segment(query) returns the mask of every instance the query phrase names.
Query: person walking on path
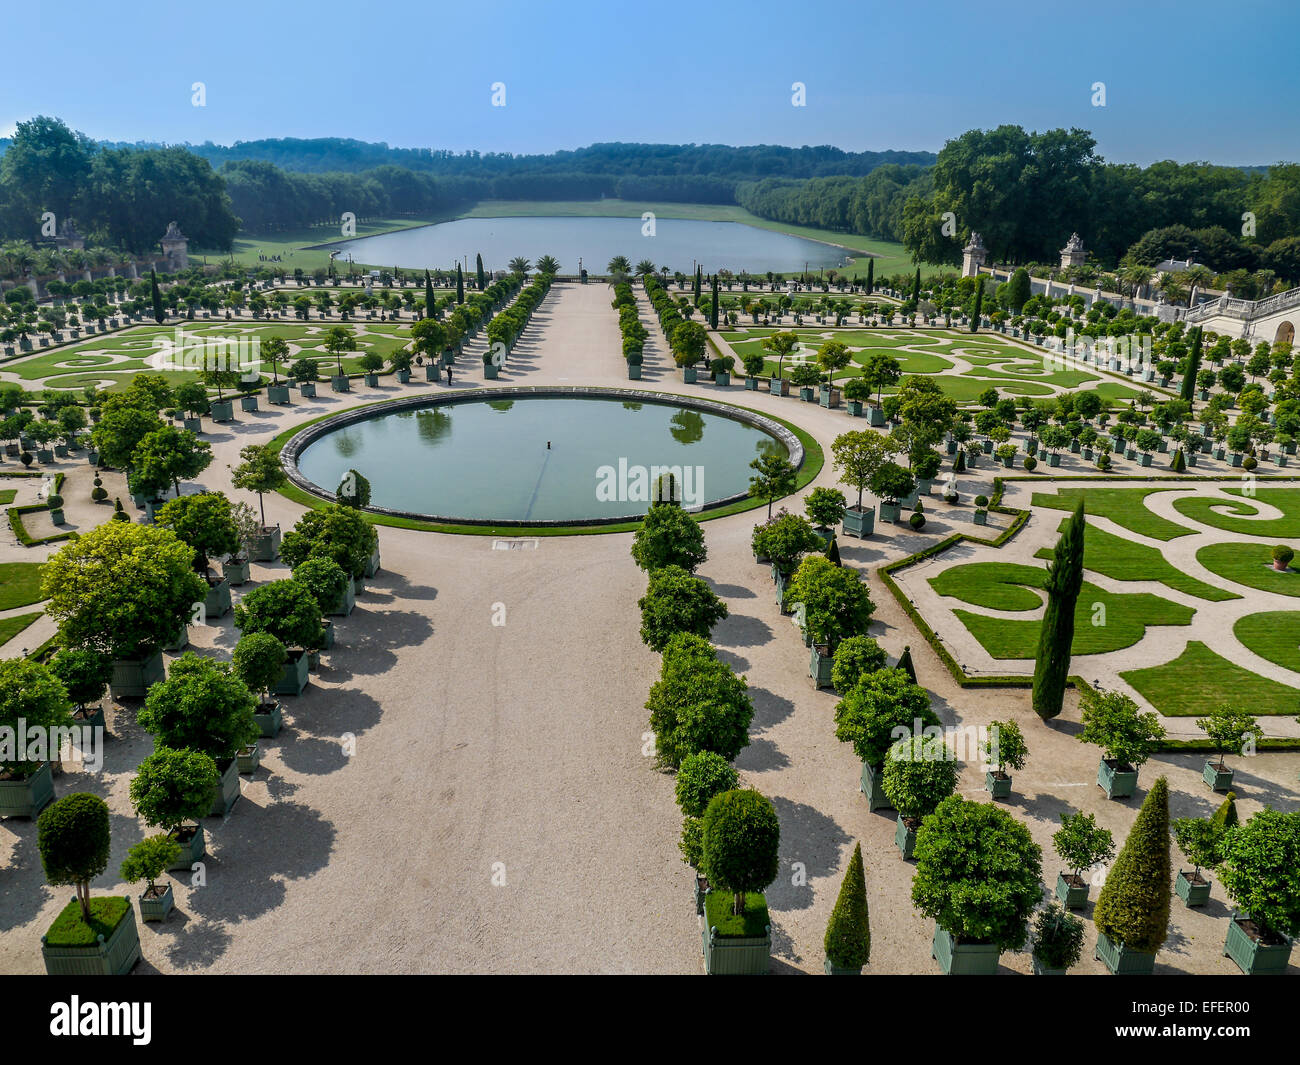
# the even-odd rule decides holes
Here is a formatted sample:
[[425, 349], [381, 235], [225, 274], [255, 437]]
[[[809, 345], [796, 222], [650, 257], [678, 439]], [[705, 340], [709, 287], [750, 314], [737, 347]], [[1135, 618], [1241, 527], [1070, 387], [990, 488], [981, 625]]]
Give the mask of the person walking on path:
[[452, 384], [452, 368], [449, 364], [446, 368], [447, 372], [447, 381], [449, 388]]

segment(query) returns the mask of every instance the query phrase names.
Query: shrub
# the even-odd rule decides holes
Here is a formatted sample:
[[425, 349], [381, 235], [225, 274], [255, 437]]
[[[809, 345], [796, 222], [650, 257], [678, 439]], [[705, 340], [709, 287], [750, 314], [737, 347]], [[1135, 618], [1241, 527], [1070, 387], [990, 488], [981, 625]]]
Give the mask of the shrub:
[[1219, 757], [1219, 765], [1222, 772], [1226, 753], [1239, 755], [1253, 752], [1256, 744], [1264, 735], [1255, 717], [1246, 711], [1223, 704], [1206, 718], [1196, 719], [1196, 725], [1206, 733]]
[[329, 558], [317, 556], [308, 558], [298, 564], [292, 571], [292, 579], [304, 585], [311, 593], [322, 613], [335, 609], [342, 603], [350, 579], [347, 573], [335, 562]]
[[916, 511], [910, 515], [908, 520], [911, 528], [915, 531], [920, 531], [926, 523], [925, 515], [922, 512]]
[[1202, 867], [1213, 868], [1219, 863], [1219, 853], [1224, 833], [1211, 818], [1189, 818], [1174, 820], [1172, 827], [1176, 843], [1187, 859], [1192, 862], [1198, 875]]
[[79, 708], [96, 701], [105, 694], [112, 671], [112, 662], [91, 647], [66, 647], [61, 649], [49, 660], [49, 669], [64, 687], [70, 700]]
[[1219, 830], [1223, 832], [1239, 823], [1239, 819], [1235, 804], [1235, 792], [1229, 791], [1220, 805], [1216, 810], [1211, 819]]
[[703, 532], [698, 521], [680, 507], [669, 502], [650, 507], [644, 520], [634, 535], [631, 553], [634, 560], [642, 570], [652, 571], [670, 565], [679, 567], [690, 574], [708, 558]]
[[55, 801], [42, 812], [38, 819], [38, 847], [47, 881], [51, 886], [74, 886], [84, 921], [90, 921], [89, 896], [89, 882], [107, 870], [111, 845], [110, 816], [107, 804], [100, 797], [87, 793], [73, 793]]
[[650, 713], [650, 726], [656, 737], [656, 759], [661, 766], [678, 767], [687, 755], [705, 750], [714, 751], [730, 761], [749, 743], [748, 728], [754, 712], [744, 677], [738, 676], [724, 663], [717, 660], [716, 653], [706, 640], [690, 634], [677, 634], [664, 648], [660, 678], [651, 688], [646, 706]]
[[240, 749], [258, 737], [260, 731], [254, 719], [254, 698], [248, 688], [234, 673], [230, 664], [187, 652], [172, 662], [167, 677], [151, 686], [138, 716], [139, 723], [163, 747], [200, 751], [219, 761], [232, 759]]
[[685, 816], [692, 817], [702, 817], [714, 795], [736, 788], [738, 773], [727, 759], [713, 751], [701, 751], [685, 756], [678, 771], [675, 788], [676, 801]]
[[1079, 877], [1084, 869], [1090, 868], [1098, 863], [1110, 860], [1115, 854], [1113, 835], [1108, 829], [1097, 827], [1095, 815], [1079, 812], [1072, 815], [1060, 814], [1061, 827], [1052, 837], [1054, 849], [1066, 866], [1067, 871], [1074, 877]]
[[1041, 850], [1033, 841], [1027, 828], [1007, 813], [989, 803], [974, 803], [953, 795], [943, 800], [918, 830], [914, 853], [917, 864], [910, 894], [914, 905], [959, 941], [990, 942], [1000, 950], [1019, 949], [1028, 937], [1027, 920], [1041, 897]]
[[1099, 895], [1093, 918], [1099, 933], [1103, 933], [1113, 942], [1134, 951], [1155, 953], [1166, 940], [1170, 911], [1171, 868], [1167, 780], [1162, 775], [1152, 786]]
[[861, 677], [885, 668], [887, 664], [887, 655], [874, 638], [864, 635], [854, 635], [843, 640], [834, 652], [832, 667], [832, 686], [842, 697], [856, 686]]
[[251, 632], [241, 637], [232, 653], [232, 665], [236, 675], [253, 692], [259, 696], [259, 702], [265, 702], [269, 690], [279, 679], [288, 654], [284, 645], [276, 636], [268, 632]]
[[207, 815], [212, 806], [212, 796], [220, 778], [213, 757], [199, 751], [160, 747], [142, 760], [129, 787], [130, 799], [138, 814], [151, 826], [173, 833], [186, 821], [197, 821]]
[[316, 648], [324, 641], [320, 608], [310, 589], [306, 585], [295, 580], [278, 580], [253, 589], [234, 607], [234, 622], [240, 633], [269, 632], [287, 647]]
[[1174, 452], [1170, 466], [1171, 472], [1180, 473], [1185, 472], [1186, 468], [1186, 461], [1181, 448]]
[[866, 584], [856, 569], [836, 566], [822, 555], [810, 555], [801, 562], [790, 583], [787, 593], [789, 601], [804, 603], [804, 622], [815, 644], [829, 646], [832, 650], [845, 638], [865, 633], [875, 609]]
[[1048, 969], [1068, 969], [1079, 962], [1082, 951], [1084, 928], [1083, 922], [1069, 913], [1057, 901], [1050, 904], [1035, 915], [1033, 927], [1033, 955], [1042, 967]]
[[1105, 758], [1117, 762], [1120, 767], [1138, 767], [1148, 759], [1156, 744], [1166, 733], [1154, 712], [1140, 713], [1135, 702], [1128, 695], [1096, 689], [1085, 692], [1081, 701], [1083, 729], [1077, 737], [1082, 742], [1096, 744], [1102, 748]]
[[808, 521], [797, 515], [783, 512], [758, 529], [764, 530], [754, 538], [763, 555], [770, 559], [780, 572], [788, 574], [793, 571], [801, 556], [822, 549], [823, 541], [816, 534]]
[[1009, 719], [1005, 721], [992, 721], [989, 726], [989, 737], [980, 743], [981, 750], [994, 772], [1004, 772], [1010, 769], [1019, 770], [1023, 768], [1029, 752], [1021, 730], [1017, 722]]
[[1023, 461], [1023, 467], [1028, 472], [1032, 472], [1037, 467], [1037, 459], [1031, 455], [1026, 455]]
[[744, 913], [745, 895], [751, 892], [762, 892], [776, 877], [779, 870], [780, 822], [770, 800], [753, 789], [737, 789], [715, 795], [704, 813], [702, 828], [702, 871], [712, 887], [733, 893], [733, 914]]
[[706, 582], [676, 565], [667, 565], [650, 571], [646, 594], [637, 602], [642, 613], [641, 638], [651, 650], [662, 652], [672, 636], [678, 633], [688, 633], [707, 639], [716, 623], [728, 616], [728, 609]]
[[57, 510], [62, 508], [64, 503], [63, 497], [60, 494], [52, 493], [46, 497], [46, 504], [50, 510]]
[[990, 499], [985, 495], [981, 494], [976, 496], [974, 501], [977, 508], [982, 509], [987, 508]]
[[371, 485], [367, 478], [354, 469], [349, 469], [343, 476], [336, 491], [336, 499], [339, 505], [356, 509], [360, 509], [368, 506], [371, 498]]
[[1294, 557], [1294, 551], [1289, 546], [1283, 545], [1276, 545], [1272, 551], [1272, 557], [1274, 561], [1289, 565]]
[[147, 893], [151, 895], [156, 891], [155, 881], [180, 856], [181, 848], [172, 838], [163, 833], [146, 838], [129, 849], [127, 857], [120, 865], [119, 873], [123, 881], [133, 884], [145, 879], [147, 886]]
[[1248, 454], [1243, 459], [1241, 465], [1242, 469], [1249, 471], [1254, 470], [1257, 466], [1257, 461], [1254, 456]]
[[869, 962], [871, 944], [868, 905], [866, 895], [864, 870], [860, 842], [856, 845], [825, 932], [824, 947], [826, 956], [834, 967], [846, 969], [860, 969]]
[[324, 557], [332, 559], [353, 578], [363, 577], [368, 561], [378, 545], [378, 534], [372, 525], [355, 508], [335, 504], [306, 512], [289, 532], [284, 535], [281, 547], [281, 558], [292, 568], [310, 557]]
[[942, 736], [912, 736], [898, 741], [888, 749], [881, 782], [881, 788], [901, 817], [912, 819], [923, 818], [934, 812], [938, 805], [955, 791], [958, 777], [958, 763]]
[[[68, 693], [63, 684], [49, 667], [26, 658], [0, 659], [0, 728], [6, 735], [15, 736], [25, 729], [44, 728], [49, 736], [49, 730], [73, 725]], [[0, 762], [0, 768], [25, 778], [39, 769], [41, 762], [24, 762], [15, 760]], [[20, 752], [16, 749], [11, 752], [16, 759]], [[48, 752], [51, 757], [57, 757], [56, 752]]]
[[911, 680], [905, 670], [885, 668], [862, 676], [854, 687], [841, 699], [835, 710], [836, 738], [852, 744], [856, 755], [863, 763], [874, 767], [882, 764], [890, 747], [897, 738], [892, 732], [900, 728], [912, 735], [914, 728], [939, 727], [940, 720], [930, 704], [929, 693]]
[[177, 537], [195, 550], [194, 569], [203, 574], [208, 570], [208, 558], [234, 554], [240, 549], [238, 530], [234, 522], [229, 499], [222, 493], [209, 492], [183, 496], [169, 501], [156, 514], [156, 524], [175, 533]]
[[805, 499], [805, 511], [811, 521], [820, 528], [832, 527], [842, 522], [847, 506], [847, 500], [843, 493], [836, 489], [825, 487], [817, 487]]
[[1222, 861], [1218, 874], [1229, 895], [1265, 934], [1295, 936], [1300, 934], [1300, 882], [1295, 873], [1300, 866], [1300, 812], [1284, 813], [1266, 807], [1247, 821], [1228, 830], [1222, 842]]

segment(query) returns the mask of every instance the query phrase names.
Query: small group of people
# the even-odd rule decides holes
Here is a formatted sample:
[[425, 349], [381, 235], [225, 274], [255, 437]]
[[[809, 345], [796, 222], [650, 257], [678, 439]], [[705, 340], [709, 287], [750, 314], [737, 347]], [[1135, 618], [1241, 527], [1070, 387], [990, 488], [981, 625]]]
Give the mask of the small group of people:
[[[278, 254], [269, 256], [259, 252], [258, 258], [260, 262], [268, 262], [277, 263], [282, 262], [282, 256]], [[289, 257], [293, 257], [293, 253], [289, 252]]]

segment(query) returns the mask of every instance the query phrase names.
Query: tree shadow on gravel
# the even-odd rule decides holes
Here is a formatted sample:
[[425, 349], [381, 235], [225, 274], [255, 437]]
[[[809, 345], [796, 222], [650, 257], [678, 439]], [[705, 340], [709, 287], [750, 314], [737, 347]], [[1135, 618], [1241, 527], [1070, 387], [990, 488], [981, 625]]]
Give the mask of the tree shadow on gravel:
[[735, 761], [736, 768], [741, 771], [760, 772], [786, 768], [790, 765], [789, 758], [780, 751], [772, 740], [751, 737], [749, 745], [740, 752]]
[[743, 599], [753, 599], [757, 597], [755, 592], [745, 586], [718, 583], [708, 578], [704, 578], [706, 582], [720, 598]]
[[[781, 872], [766, 892], [770, 907], [782, 911], [804, 910], [812, 906], [814, 901], [813, 882], [826, 879], [826, 890], [838, 892], [837, 876], [841, 873], [841, 852], [853, 838], [834, 820], [811, 806], [778, 796], [772, 799], [781, 824]], [[802, 883], [793, 883], [798, 878]]]
[[166, 948], [167, 959], [175, 968], [187, 971], [199, 971], [207, 968], [213, 960], [224, 954], [229, 948], [232, 938], [230, 932], [220, 924], [192, 917], [178, 908], [159, 927], [159, 933], [168, 933], [170, 940]]
[[292, 747], [285, 750], [281, 760], [286, 768], [307, 775], [323, 775], [337, 771], [347, 766], [350, 760], [339, 740], [333, 740], [320, 737], [298, 738]]
[[716, 648], [718, 660], [726, 664], [736, 673], [745, 673], [750, 667], [750, 663], [747, 659], [728, 651], [724, 648]]
[[387, 570], [381, 570], [374, 580], [382, 584], [368, 585], [363, 600], [372, 592], [379, 594], [387, 593], [395, 599], [418, 601], [434, 601], [438, 595], [438, 589], [430, 585], [413, 584], [403, 575]]
[[358, 675], [367, 676], [385, 673], [396, 664], [395, 649], [423, 644], [433, 635], [433, 626], [430, 618], [413, 611], [389, 610], [377, 611], [359, 608], [348, 620], [353, 622], [337, 634], [335, 647], [329, 653], [329, 675], [331, 679], [346, 680]]
[[773, 638], [773, 632], [770, 626], [760, 618], [732, 613], [714, 628], [712, 636], [715, 645], [734, 647], [754, 647], [769, 643]]
[[751, 728], [761, 732], [773, 727], [788, 718], [794, 712], [794, 702], [761, 687], [750, 687], [748, 691], [754, 707], [754, 714], [751, 724]]

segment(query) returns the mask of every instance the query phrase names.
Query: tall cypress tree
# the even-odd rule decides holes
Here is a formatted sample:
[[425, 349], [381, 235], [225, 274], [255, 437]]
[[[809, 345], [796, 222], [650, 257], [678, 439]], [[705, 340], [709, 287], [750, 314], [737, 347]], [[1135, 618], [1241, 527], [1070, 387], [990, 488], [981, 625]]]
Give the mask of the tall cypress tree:
[[697, 306], [701, 298], [702, 276], [702, 267], [697, 265], [696, 273], [693, 284], [693, 301]]
[[1183, 400], [1191, 404], [1194, 397], [1196, 377], [1200, 367], [1202, 348], [1202, 327], [1198, 326], [1193, 329], [1190, 352], [1187, 358], [1185, 375], [1182, 382], [1180, 394]]
[[719, 282], [715, 273], [712, 280], [712, 297], [710, 317], [711, 326], [715, 331], [718, 327], [719, 315]]
[[921, 277], [919, 265], [915, 272], [910, 303], [914, 308], [919, 307], [919, 302], [921, 283]]
[[464, 302], [464, 286], [462, 269], [459, 263], [457, 265], [457, 304], [461, 306]]
[[476, 254], [476, 280], [478, 291], [484, 291], [485, 287], [485, 274], [481, 254]]
[[164, 319], [164, 309], [155, 270], [151, 268], [151, 289], [152, 311], [154, 317], [157, 323], [161, 324]]
[[866, 286], [867, 296], [873, 294], [874, 290], [874, 258], [868, 260], [868, 268]]
[[430, 275], [426, 268], [424, 277], [425, 285], [425, 316], [428, 318], [437, 318], [436, 301], [433, 291]]
[[1036, 713], [1045, 720], [1056, 717], [1061, 712], [1071, 658], [1076, 602], [1082, 586], [1085, 522], [1084, 505], [1081, 499], [1069, 523], [1058, 540], [1045, 585], [1048, 597], [1042, 625], [1033, 681], [1032, 704]]
[[977, 276], [976, 279], [976, 289], [974, 309], [970, 325], [970, 330], [973, 334], [978, 331], [982, 310], [983, 295], [984, 289], [982, 278]]
[[1131, 950], [1155, 954], [1164, 943], [1169, 931], [1171, 867], [1168, 787], [1166, 778], [1162, 776], [1151, 786], [1123, 847], [1108, 874], [1094, 910], [1094, 923], [1110, 940]]

